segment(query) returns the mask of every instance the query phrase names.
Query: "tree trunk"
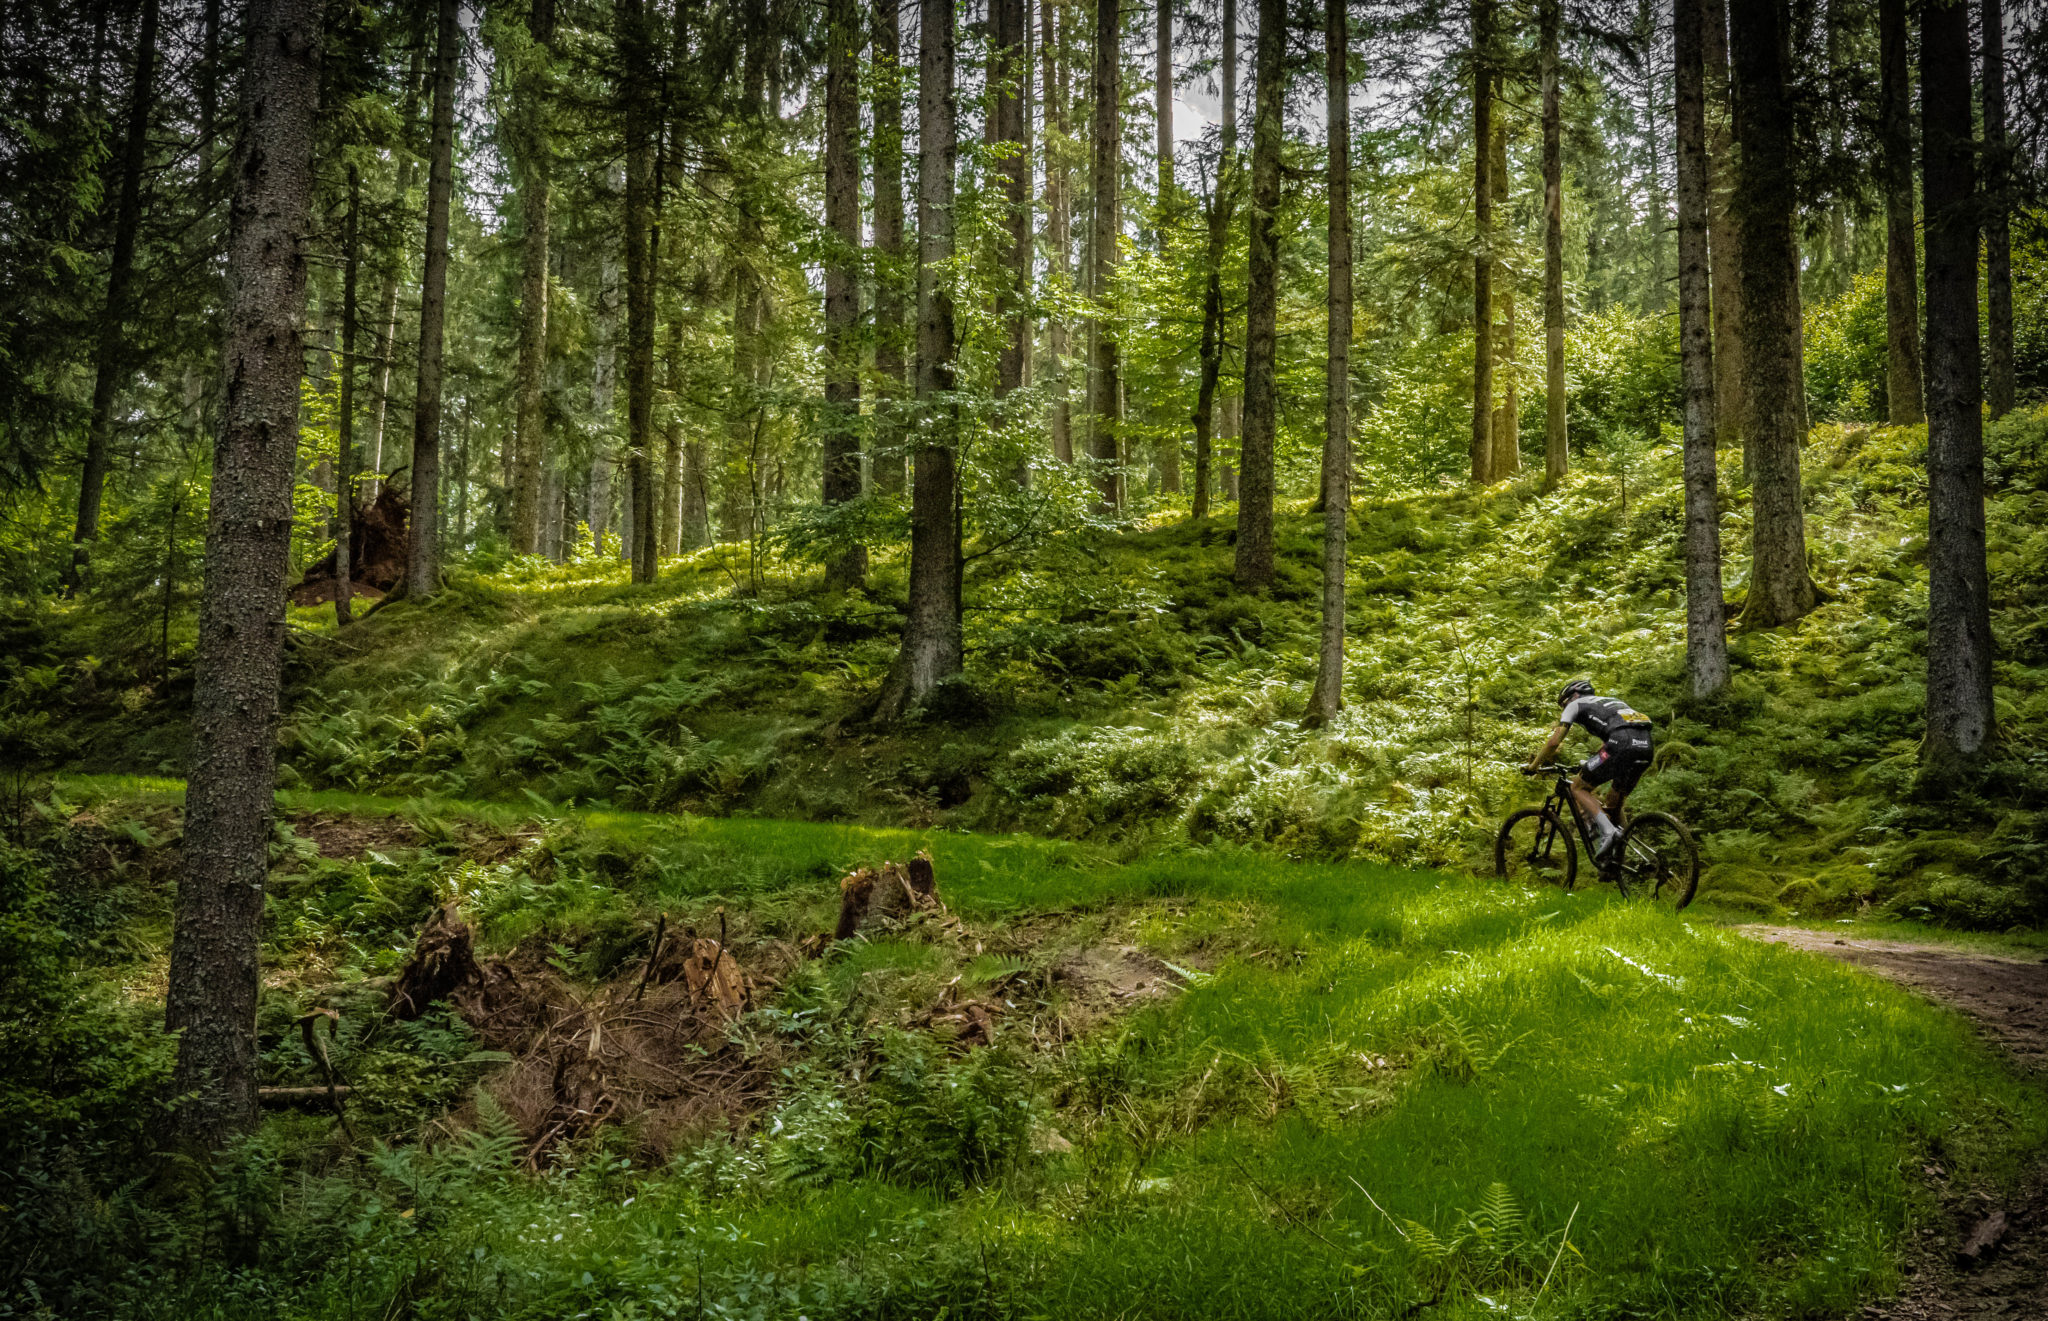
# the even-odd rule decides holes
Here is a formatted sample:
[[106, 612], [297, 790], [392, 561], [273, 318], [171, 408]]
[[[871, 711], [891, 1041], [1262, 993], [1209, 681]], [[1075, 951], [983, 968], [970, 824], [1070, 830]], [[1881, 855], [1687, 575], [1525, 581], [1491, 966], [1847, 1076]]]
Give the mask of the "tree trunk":
[[626, 286], [626, 360], [628, 496], [632, 510], [630, 573], [632, 582], [653, 582], [657, 571], [656, 550], [657, 527], [653, 486], [653, 453], [655, 442], [652, 413], [655, 316], [652, 230], [654, 223], [654, 163], [658, 89], [645, 0], [617, 0], [617, 18], [624, 62], [624, 259]]
[[[1155, 38], [1154, 95], [1155, 129], [1155, 154], [1157, 173], [1154, 224], [1156, 249], [1165, 252], [1169, 214], [1175, 199], [1175, 175], [1173, 110], [1173, 0], [1154, 0]], [[1160, 493], [1172, 495], [1182, 493], [1181, 438], [1176, 429], [1169, 426], [1158, 440], [1157, 455]]]
[[[1506, 262], [1496, 256], [1494, 277], [1496, 322], [1494, 340], [1496, 382], [1499, 387], [1499, 404], [1494, 413], [1491, 431], [1491, 472], [1496, 482], [1517, 474], [1521, 468], [1519, 445], [1519, 408], [1515, 322], [1516, 308], [1514, 277]], [[1497, 196], [1494, 200], [1505, 207], [1511, 190], [1507, 162], [1507, 132], [1505, 115], [1495, 113], [1490, 179]], [[1501, 81], [1497, 72], [1494, 91], [1496, 109], [1503, 101]]]
[[1880, 126], [1886, 229], [1887, 389], [1888, 420], [1895, 425], [1915, 425], [1925, 421], [1920, 341], [1910, 80], [1906, 0], [1879, 0], [1881, 91]]
[[2003, 0], [1982, 0], [1982, 103], [1984, 178], [1982, 214], [1988, 343], [1985, 347], [1986, 393], [1991, 418], [1998, 420], [2013, 409], [2015, 401], [2014, 320], [2010, 243], [2008, 174], [2011, 150], [2007, 137], [2007, 110]]
[[508, 137], [519, 182], [525, 234], [522, 246], [510, 538], [515, 554], [535, 554], [539, 537], [540, 475], [545, 445], [545, 384], [549, 305], [549, 239], [552, 165], [547, 127], [547, 62], [554, 20], [553, 0], [535, 0], [527, 21], [534, 48], [525, 52], [515, 79], [516, 108], [510, 118]]
[[[590, 497], [593, 537], [600, 548], [612, 524], [615, 418], [619, 297], [619, 259], [616, 251], [607, 245], [599, 260], [599, 277], [593, 314], [594, 338], [590, 401], [597, 436], [590, 471]], [[630, 502], [619, 523], [620, 559], [630, 565], [632, 548]], [[553, 517], [549, 512], [561, 503], [546, 493], [556, 488], [548, 486], [543, 495], [544, 523]]]
[[[827, 506], [856, 500], [861, 494], [858, 269], [860, 244], [858, 59], [863, 41], [856, 0], [829, 0], [827, 19], [826, 119], [824, 149], [826, 227], [830, 245], [824, 271], [825, 365], [821, 499]], [[839, 591], [857, 588], [864, 582], [867, 564], [866, 548], [855, 544], [826, 567], [826, 586]]]
[[1977, 281], [1978, 218], [1972, 122], [1969, 11], [1965, 5], [1929, 3], [1922, 10], [1921, 87], [1927, 307], [1926, 386], [1928, 421], [1928, 530], [1927, 730], [1922, 762], [1932, 777], [1951, 780], [1981, 766], [1995, 739], [1983, 476], [1982, 402]]
[[1250, 186], [1247, 321], [1245, 356], [1245, 415], [1240, 457], [1238, 533], [1235, 548], [1235, 579], [1241, 587], [1259, 591], [1270, 585], [1275, 572], [1273, 523], [1275, 442], [1277, 418], [1276, 375], [1279, 260], [1277, 214], [1280, 203], [1280, 163], [1284, 98], [1285, 0], [1260, 0], [1256, 58], [1256, 101]]
[[337, 625], [344, 626], [353, 623], [351, 543], [355, 513], [356, 458], [354, 437], [355, 387], [358, 371], [357, 354], [360, 184], [359, 167], [352, 163], [347, 166], [347, 203], [343, 231], [343, 301], [337, 419], [338, 456], [336, 480], [335, 567]]
[[685, 464], [682, 419], [682, 383], [683, 319], [680, 307], [670, 316], [664, 359], [666, 406], [662, 416], [663, 460], [659, 488], [659, 519], [658, 554], [673, 558], [683, 553], [684, 525], [683, 493]]
[[1744, 343], [1766, 350], [1747, 355], [1744, 384], [1749, 410], [1744, 429], [1746, 458], [1754, 484], [1753, 555], [1748, 595], [1742, 622], [1747, 627], [1771, 627], [1795, 621], [1817, 606], [1819, 598], [1807, 566], [1800, 471], [1803, 411], [1797, 365], [1782, 349], [1799, 341], [1799, 252], [1796, 234], [1796, 161], [1787, 84], [1787, 21], [1781, 0], [1733, 0], [1730, 6], [1735, 101], [1742, 109], [1742, 146], [1735, 205], [1740, 231]]
[[1684, 397], [1685, 567], [1687, 595], [1687, 665], [1692, 696], [1701, 700], [1721, 692], [1729, 682], [1721, 566], [1716, 460], [1717, 432], [1713, 375], [1708, 232], [1711, 182], [1706, 140], [1704, 6], [1696, 0], [1679, 0], [1674, 13], [1674, 49], [1681, 373]]
[[1539, 25], [1541, 75], [1545, 236], [1544, 294], [1546, 419], [1545, 426], [1545, 487], [1554, 488], [1568, 471], [1567, 388], [1564, 361], [1564, 309], [1559, 30], [1561, 23], [1561, 0], [1540, 0]]
[[1717, 445], [1726, 446], [1737, 443], [1746, 409], [1742, 379], [1743, 354], [1739, 230], [1732, 208], [1735, 164], [1734, 116], [1728, 63], [1726, 0], [1696, 0], [1704, 6], [1703, 44], [1707, 106], [1707, 145], [1711, 185], [1709, 222], [1710, 274], [1713, 320]]
[[958, 407], [954, 399], [954, 311], [948, 269], [954, 254], [953, 210], [957, 131], [955, 75], [955, 9], [953, 0], [920, 0], [917, 397], [924, 416], [914, 463], [908, 609], [901, 649], [876, 701], [874, 720], [893, 723], [912, 710], [940, 681], [960, 671], [962, 663], [959, 498], [955, 451]]
[[[995, 312], [999, 330], [995, 394], [1000, 400], [1024, 385], [1030, 344], [1029, 325], [1025, 313], [1029, 297], [1029, 277], [1032, 258], [1030, 220], [1030, 157], [1027, 145], [1025, 90], [1031, 73], [1027, 53], [1026, 0], [990, 0], [990, 78], [993, 101], [985, 128], [988, 142], [1011, 145], [1011, 150], [995, 162], [1001, 209], [997, 238], [1002, 272], [998, 283]], [[1018, 462], [1011, 475], [1018, 486], [1029, 485], [1029, 459]], [[1000, 421], [1011, 421], [1007, 410], [999, 410]]]
[[1175, 185], [1173, 94], [1174, 85], [1172, 0], [1154, 0], [1155, 39], [1154, 94], [1155, 128], [1155, 156], [1157, 173], [1156, 220], [1160, 233], [1160, 245], [1164, 247], [1165, 213], [1171, 202]]
[[438, 591], [441, 574], [439, 507], [440, 434], [454, 122], [454, 101], [457, 87], [461, 36], [458, 27], [458, 0], [438, 0], [432, 121], [432, 137], [421, 292], [421, 320], [417, 365], [408, 543], [407, 594], [415, 599], [425, 599]]
[[1096, 307], [1091, 317], [1090, 425], [1089, 437], [1100, 511], [1112, 511], [1120, 505], [1122, 490], [1118, 448], [1121, 416], [1120, 359], [1115, 313], [1110, 308], [1119, 258], [1120, 210], [1120, 44], [1121, 22], [1119, 0], [1095, 0], [1095, 38], [1092, 89], [1092, 227], [1090, 239], [1090, 297]]
[[1492, 446], [1493, 371], [1492, 310], [1491, 158], [1489, 149], [1492, 137], [1491, 56], [1493, 40], [1494, 0], [1471, 0], [1474, 149], [1474, 313], [1473, 393], [1470, 448], [1471, 482], [1482, 486], [1493, 481]]
[[1191, 419], [1195, 432], [1195, 474], [1191, 516], [1198, 521], [1209, 516], [1214, 458], [1215, 423], [1221, 410], [1217, 394], [1222, 364], [1222, 269], [1234, 207], [1236, 176], [1231, 156], [1226, 152], [1219, 161], [1219, 176], [1204, 206], [1207, 231], [1206, 274], [1199, 359], [1199, 384], [1195, 408]]
[[[1238, 147], [1238, 29], [1237, 0], [1222, 0], [1221, 103], [1219, 185], [1227, 179], [1235, 190], [1240, 181]], [[1243, 402], [1241, 380], [1233, 383], [1233, 373], [1225, 370], [1217, 410], [1218, 437], [1222, 441], [1217, 460], [1219, 495], [1222, 500], [1236, 502], [1238, 498], [1237, 471], [1232, 459], [1241, 442]], [[1229, 355], [1227, 337], [1221, 336], [1219, 323], [1219, 363], [1227, 364]], [[1234, 190], [1228, 195], [1233, 205], [1238, 195]]]
[[[382, 481], [385, 434], [389, 417], [390, 389], [398, 335], [398, 302], [407, 262], [402, 243], [394, 242], [389, 253], [377, 324], [379, 332], [374, 414], [366, 454], [366, 469], [370, 476], [366, 498], [374, 500]], [[405, 96], [400, 113], [401, 132], [406, 140], [396, 151], [394, 205], [402, 206], [413, 184], [417, 161], [410, 145], [426, 74], [425, 58], [426, 42], [415, 43], [407, 76]]]
[[111, 462], [115, 396], [128, 369], [127, 317], [136, 241], [141, 219], [141, 181], [147, 154], [149, 120], [154, 102], [154, 70], [159, 22], [159, 0], [143, 0], [128, 108], [128, 116], [105, 305], [101, 314], [87, 443], [81, 475], [72, 562], [66, 577], [67, 595], [81, 585], [100, 526], [102, 497]]
[[[1067, 4], [1044, 0], [1041, 11], [1045, 116], [1045, 233], [1049, 284], [1062, 294], [1071, 288], [1071, 211], [1069, 154], [1072, 149], [1067, 116], [1069, 94], [1066, 47], [1070, 36], [1071, 12]], [[1069, 376], [1070, 330], [1066, 319], [1055, 311], [1046, 319], [1046, 348], [1051, 381], [1050, 431], [1054, 458], [1066, 464], [1073, 461]]]
[[875, 90], [873, 104], [873, 238], [875, 254], [874, 357], [878, 394], [874, 402], [870, 467], [876, 490], [892, 494], [902, 492], [906, 483], [901, 415], [907, 378], [904, 350], [904, 302], [902, 86], [899, 0], [875, 0], [871, 62]]
[[182, 875], [177, 891], [166, 1003], [166, 1029], [180, 1034], [172, 1095], [180, 1098], [172, 1121], [178, 1137], [191, 1146], [213, 1149], [256, 1119], [256, 1008], [262, 911], [274, 806], [276, 741], [302, 365], [300, 326], [304, 314], [321, 32], [321, 0], [249, 0], [243, 19], [249, 38], [227, 257], [227, 304], [221, 366], [223, 414], [215, 445], [193, 708]]
[[1326, 49], [1328, 262], [1325, 427], [1320, 494], [1324, 521], [1322, 613], [1316, 679], [1307, 705], [1306, 720], [1319, 726], [1335, 719], [1342, 707], [1346, 602], [1346, 547], [1349, 506], [1349, 353], [1352, 324], [1352, 266], [1349, 131], [1349, 56], [1346, 0], [1325, 0], [1325, 45]]

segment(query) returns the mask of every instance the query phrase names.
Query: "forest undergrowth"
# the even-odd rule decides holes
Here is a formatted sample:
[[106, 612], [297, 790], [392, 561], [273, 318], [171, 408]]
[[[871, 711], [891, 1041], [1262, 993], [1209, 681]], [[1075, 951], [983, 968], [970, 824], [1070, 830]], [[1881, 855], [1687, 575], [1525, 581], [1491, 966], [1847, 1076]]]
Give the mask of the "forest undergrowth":
[[[2048, 1101], [2003, 1068], [1959, 1018], [1857, 972], [1601, 892], [1564, 893], [1368, 863], [1296, 863], [1234, 848], [1116, 863], [1098, 846], [1028, 837], [294, 792], [281, 795], [263, 947], [262, 1082], [316, 1089], [323, 1079], [296, 1024], [308, 1011], [340, 1014], [323, 1048], [350, 1092], [345, 1129], [317, 1103], [277, 1112], [213, 1166], [152, 1162], [150, 1114], [169, 1072], [160, 1008], [181, 823], [177, 783], [74, 777], [10, 817], [0, 988], [6, 1028], [0, 1314], [170, 1318], [1179, 1316], [1728, 1317], [1841, 1315], [1897, 1285], [1897, 1245], [1938, 1210], [1921, 1177], [1929, 1164], [1995, 1194], [2048, 1142]], [[446, 1005], [404, 1022], [383, 1009], [422, 919], [452, 901], [474, 927], [476, 950], [587, 1004], [630, 995], [665, 931], [721, 932], [753, 983], [747, 1009], [693, 1050], [766, 1079], [745, 1097], [677, 1124], [652, 1111], [547, 1146], [520, 1117], [517, 1066]], [[930, 848], [948, 914], [910, 917], [825, 944], [846, 869]]]
[[[1828, 602], [1794, 627], [1733, 634], [1731, 692], [1709, 707], [1684, 700], [1678, 445], [1612, 438], [1551, 494], [1532, 475], [1484, 492], [1444, 488], [1360, 501], [1352, 523], [1346, 711], [1331, 727], [1305, 730], [1299, 719], [1315, 671], [1317, 516], [1283, 509], [1279, 582], [1268, 596], [1241, 593], [1229, 581], [1231, 517], [1194, 524], [1168, 510], [1134, 529], [1051, 528], [1020, 553], [974, 560], [967, 578], [967, 666], [908, 725], [878, 732], [858, 719], [895, 653], [904, 566], [882, 558], [866, 594], [824, 594], [808, 564], [743, 545], [716, 546], [671, 563], [655, 584], [632, 586], [614, 561], [474, 558], [430, 606], [394, 605], [340, 636], [325, 612], [298, 610], [284, 752], [286, 787], [1039, 833], [1106, 844], [1127, 858], [1163, 847], [1249, 845], [1290, 858], [1485, 868], [1491, 824], [1532, 791], [1513, 772], [1553, 716], [1553, 692], [1581, 673], [1658, 721], [1659, 763], [1636, 801], [1681, 813], [1703, 841], [1706, 901], [1732, 911], [1819, 919], [1861, 914], [1999, 931], [2048, 916], [2048, 689], [2048, 412], [2032, 411], [1989, 427], [1990, 556], [2003, 754], [1967, 784], [1918, 782], [1926, 590], [1924, 429], [1839, 425], [1818, 428], [1806, 452], [1811, 562]], [[11, 742], [81, 770], [174, 773], [182, 764], [184, 686], [104, 677], [56, 605], [13, 619], [1, 707]], [[1748, 504], [1736, 454], [1722, 465], [1730, 601], [1743, 597]]]

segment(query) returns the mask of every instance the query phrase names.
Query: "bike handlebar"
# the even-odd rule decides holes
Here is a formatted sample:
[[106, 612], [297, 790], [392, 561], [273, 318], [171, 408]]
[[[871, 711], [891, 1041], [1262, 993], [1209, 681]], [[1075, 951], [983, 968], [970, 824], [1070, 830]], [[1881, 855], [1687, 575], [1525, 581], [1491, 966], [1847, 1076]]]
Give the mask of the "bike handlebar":
[[1554, 763], [1534, 768], [1523, 764], [1519, 768], [1522, 775], [1529, 777], [1535, 777], [1548, 775], [1555, 776], [1563, 776], [1569, 773], [1570, 768]]

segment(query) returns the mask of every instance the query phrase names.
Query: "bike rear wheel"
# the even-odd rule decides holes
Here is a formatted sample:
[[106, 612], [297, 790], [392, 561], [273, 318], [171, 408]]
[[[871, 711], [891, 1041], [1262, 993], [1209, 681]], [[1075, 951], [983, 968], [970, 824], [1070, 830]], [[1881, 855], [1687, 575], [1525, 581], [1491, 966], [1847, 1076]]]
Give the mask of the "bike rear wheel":
[[1554, 884], [1567, 891], [1574, 887], [1578, 862], [1577, 845], [1571, 830], [1548, 808], [1528, 808], [1512, 814], [1501, 827], [1495, 842], [1496, 873], [1501, 879], [1527, 884]]
[[1633, 813], [1616, 848], [1618, 859], [1612, 866], [1619, 887], [1625, 896], [1648, 900], [1676, 911], [1685, 908], [1695, 897], [1699, 876], [1699, 854], [1689, 830], [1678, 819], [1664, 812]]

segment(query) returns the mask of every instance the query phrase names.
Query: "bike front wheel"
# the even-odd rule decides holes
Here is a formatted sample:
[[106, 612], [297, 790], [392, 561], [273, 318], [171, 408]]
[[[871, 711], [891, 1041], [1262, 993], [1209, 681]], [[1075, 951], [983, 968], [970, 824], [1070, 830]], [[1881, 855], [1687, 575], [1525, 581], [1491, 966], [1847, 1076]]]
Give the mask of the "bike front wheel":
[[1685, 908], [1695, 897], [1699, 876], [1699, 854], [1689, 830], [1678, 819], [1664, 812], [1633, 813], [1616, 848], [1615, 878], [1623, 895], [1652, 902], [1676, 911]]
[[1496, 873], [1501, 879], [1527, 884], [1554, 884], [1569, 892], [1574, 886], [1578, 862], [1577, 847], [1571, 832], [1549, 808], [1528, 808], [1512, 814], [1501, 827], [1495, 842]]

